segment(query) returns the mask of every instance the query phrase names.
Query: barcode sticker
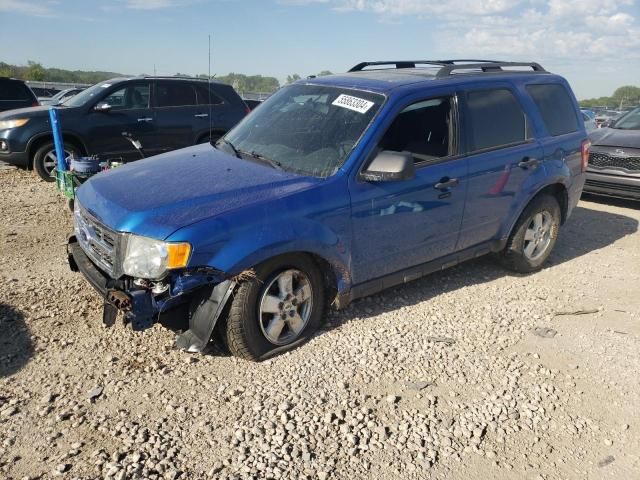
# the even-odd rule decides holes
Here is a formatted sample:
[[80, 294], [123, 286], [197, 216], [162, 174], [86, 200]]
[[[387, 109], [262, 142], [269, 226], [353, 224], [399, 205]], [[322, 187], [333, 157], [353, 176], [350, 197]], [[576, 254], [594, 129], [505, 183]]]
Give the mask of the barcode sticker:
[[333, 101], [332, 105], [338, 106], [344, 108], [346, 108], [358, 112], [362, 114], [366, 113], [375, 103], [364, 99], [343, 94], [342, 94]]

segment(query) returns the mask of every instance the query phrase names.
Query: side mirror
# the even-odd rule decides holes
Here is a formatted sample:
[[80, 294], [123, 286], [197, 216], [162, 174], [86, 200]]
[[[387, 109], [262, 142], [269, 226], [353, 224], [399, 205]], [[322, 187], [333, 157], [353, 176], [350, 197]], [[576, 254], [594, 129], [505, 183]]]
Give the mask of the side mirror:
[[408, 152], [403, 152], [389, 151], [385, 150], [378, 153], [377, 155], [369, 165], [361, 174], [361, 178], [369, 182], [384, 182], [410, 180], [415, 177], [415, 170], [413, 156]]
[[93, 110], [97, 112], [101, 112], [105, 113], [110, 111], [111, 109], [111, 105], [107, 103], [103, 102], [99, 102], [101, 103], [96, 104]]

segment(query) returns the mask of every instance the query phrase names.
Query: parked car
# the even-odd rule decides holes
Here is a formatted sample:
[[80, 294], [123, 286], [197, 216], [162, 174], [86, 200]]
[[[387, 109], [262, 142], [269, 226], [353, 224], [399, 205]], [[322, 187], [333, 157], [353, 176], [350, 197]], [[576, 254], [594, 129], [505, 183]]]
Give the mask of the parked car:
[[585, 192], [640, 200], [640, 106], [617, 120], [612, 127], [599, 129], [590, 135], [593, 145], [590, 154], [585, 187]]
[[[62, 128], [66, 155], [98, 155], [105, 158], [114, 157], [129, 161], [138, 159], [139, 155], [126, 136], [133, 137], [140, 142], [148, 156], [204, 142], [222, 135], [245, 116], [247, 107], [231, 86], [216, 82], [209, 83], [205, 80], [170, 77], [137, 77], [114, 79], [97, 84], [72, 97], [57, 107]], [[0, 150], [0, 161], [34, 169], [45, 180], [55, 180], [56, 157], [49, 120], [48, 106], [13, 111], [0, 115], [0, 142], [6, 147]]]
[[49, 87], [50, 88], [40, 87], [30, 87], [31, 89], [38, 98], [50, 98], [57, 94], [60, 90], [55, 88]]
[[38, 101], [35, 95], [27, 85], [23, 81], [11, 78], [4, 77], [0, 77], [0, 112], [22, 108], [36, 106], [38, 105]]
[[595, 117], [595, 115], [591, 116], [587, 113], [585, 111], [581, 111], [581, 113], [585, 127], [587, 133], [590, 133], [598, 128], [596, 124]]
[[621, 112], [614, 110], [604, 110], [597, 113], [595, 117], [595, 120], [597, 128], [601, 128], [609, 126], [610, 123], [616, 119], [621, 116]]
[[206, 346], [216, 325], [233, 354], [256, 361], [290, 349], [309, 339], [320, 325], [327, 305], [343, 307], [355, 299], [493, 251], [509, 269], [527, 273], [541, 268], [554, 247], [560, 227], [576, 206], [583, 188], [589, 143], [576, 101], [567, 82], [536, 64], [453, 61], [416, 62], [360, 63], [348, 73], [304, 80], [279, 90], [217, 142], [176, 151], [95, 175], [76, 191], [75, 230], [68, 247], [71, 269], [80, 270], [105, 300], [104, 320], [111, 325], [119, 308], [136, 331], [174, 314], [189, 329], [177, 339], [178, 347], [197, 352]]
[[59, 92], [53, 96], [48, 98], [43, 98], [39, 99], [40, 105], [56, 105], [60, 104], [84, 90], [84, 88], [69, 88], [71, 89], [66, 89]]

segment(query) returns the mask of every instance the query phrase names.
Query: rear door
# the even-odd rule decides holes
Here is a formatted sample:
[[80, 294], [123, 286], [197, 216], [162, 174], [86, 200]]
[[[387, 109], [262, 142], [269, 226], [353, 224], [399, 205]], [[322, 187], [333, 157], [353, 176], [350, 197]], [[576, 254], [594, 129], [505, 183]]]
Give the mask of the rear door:
[[525, 197], [527, 186], [534, 185], [539, 177], [545, 177], [542, 165], [542, 148], [536, 138], [531, 120], [525, 112], [516, 89], [507, 83], [493, 85], [489, 88], [467, 90], [462, 97], [462, 111], [465, 147], [468, 154], [469, 172], [467, 199], [457, 250], [461, 250], [499, 237], [505, 224], [511, 219]]
[[195, 136], [197, 125], [206, 120], [206, 114], [198, 105], [196, 90], [191, 82], [183, 80], [155, 80], [154, 111], [157, 131], [154, 141], [154, 148], [161, 152], [173, 150], [193, 145], [196, 141]]
[[[147, 154], [154, 154], [153, 150], [149, 146], [155, 135], [155, 125], [152, 111], [150, 107], [151, 89], [151, 83], [147, 81], [134, 81], [112, 89], [103, 97], [96, 102], [88, 113], [87, 124], [87, 141], [90, 153], [99, 155], [103, 157], [121, 157], [126, 160], [134, 160], [142, 157], [127, 138], [138, 140]], [[107, 111], [96, 111], [95, 106], [99, 104], [108, 104], [111, 108]]]

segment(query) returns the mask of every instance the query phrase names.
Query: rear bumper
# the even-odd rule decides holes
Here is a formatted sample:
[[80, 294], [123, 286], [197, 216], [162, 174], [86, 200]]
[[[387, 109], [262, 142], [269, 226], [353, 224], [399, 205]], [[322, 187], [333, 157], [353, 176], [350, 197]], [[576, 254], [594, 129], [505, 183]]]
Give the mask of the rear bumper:
[[607, 174], [591, 171], [587, 171], [586, 176], [586, 181], [584, 187], [584, 191], [588, 193], [618, 197], [622, 198], [640, 200], [640, 176], [622, 175]]
[[29, 162], [28, 156], [27, 152], [12, 152], [8, 153], [0, 153], [0, 161], [8, 163], [14, 165], [22, 167], [27, 167]]

